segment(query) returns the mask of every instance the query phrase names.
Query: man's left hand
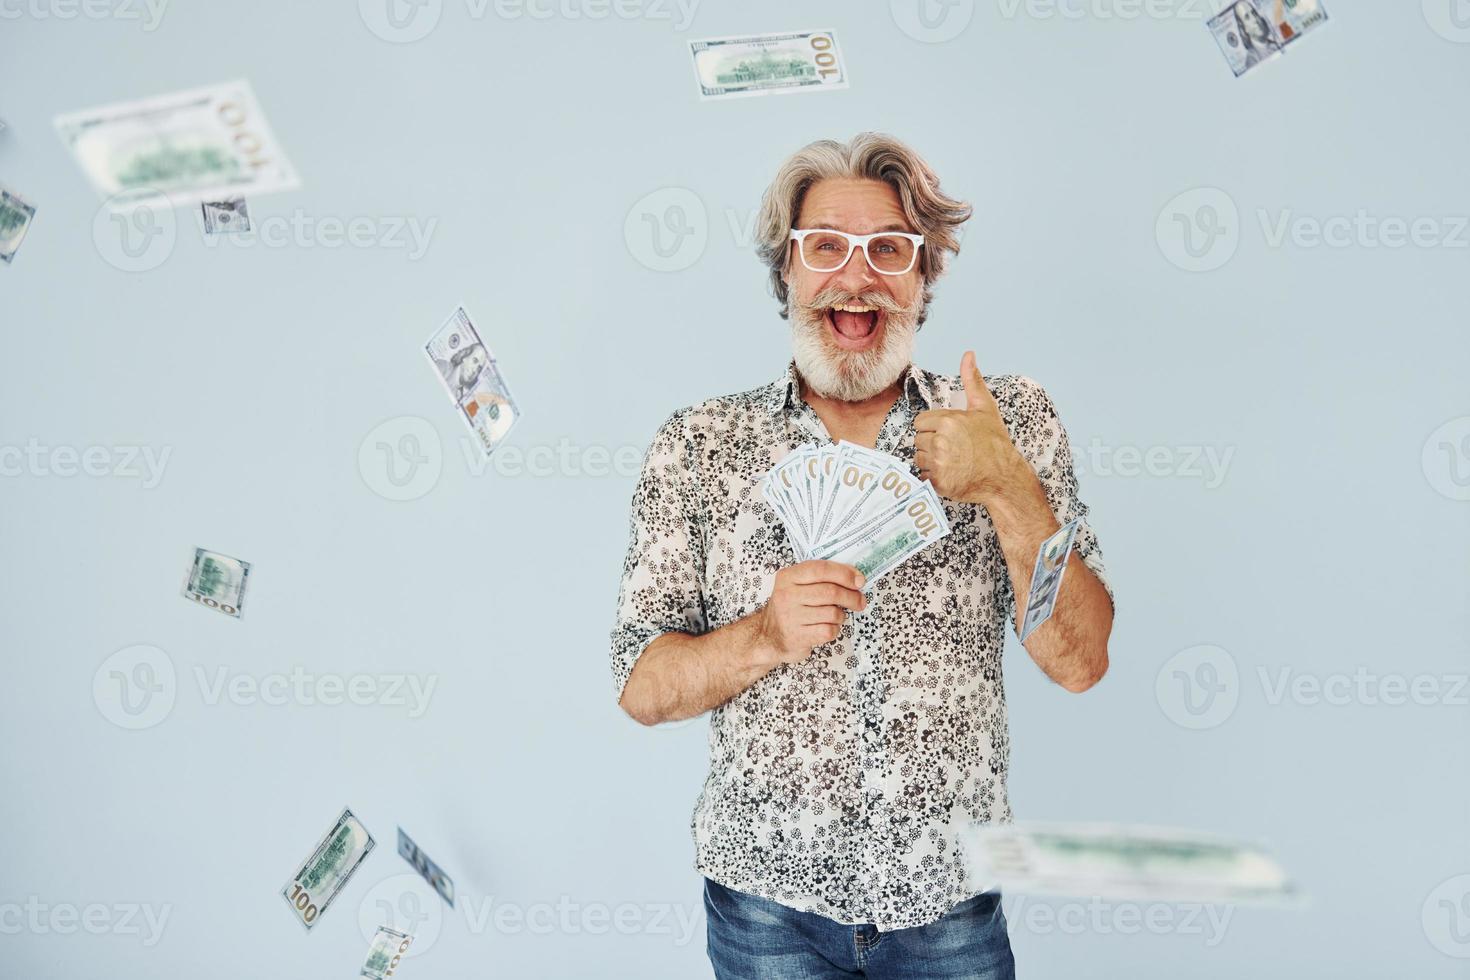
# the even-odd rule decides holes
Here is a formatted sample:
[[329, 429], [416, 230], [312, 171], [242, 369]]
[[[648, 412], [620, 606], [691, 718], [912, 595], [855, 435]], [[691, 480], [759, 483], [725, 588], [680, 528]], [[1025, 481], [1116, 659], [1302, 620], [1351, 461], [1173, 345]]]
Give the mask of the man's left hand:
[[916, 465], [921, 476], [928, 479], [939, 494], [950, 499], [983, 504], [1029, 478], [1035, 480], [1035, 473], [1013, 444], [994, 398], [985, 384], [972, 351], [966, 351], [962, 358], [960, 374], [966, 397], [965, 409], [934, 409], [921, 412], [915, 418]]

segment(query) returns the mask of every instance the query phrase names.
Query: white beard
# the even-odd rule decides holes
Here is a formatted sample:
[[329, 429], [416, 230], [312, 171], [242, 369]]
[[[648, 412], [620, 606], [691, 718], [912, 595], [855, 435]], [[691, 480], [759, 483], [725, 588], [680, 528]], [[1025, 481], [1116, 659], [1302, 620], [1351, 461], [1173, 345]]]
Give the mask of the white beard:
[[863, 351], [844, 351], [830, 340], [822, 311], [792, 304], [793, 356], [799, 373], [812, 390], [823, 397], [850, 402], [862, 401], [874, 397], [898, 380], [911, 361], [915, 342], [917, 314], [888, 312], [880, 342], [876, 348]]

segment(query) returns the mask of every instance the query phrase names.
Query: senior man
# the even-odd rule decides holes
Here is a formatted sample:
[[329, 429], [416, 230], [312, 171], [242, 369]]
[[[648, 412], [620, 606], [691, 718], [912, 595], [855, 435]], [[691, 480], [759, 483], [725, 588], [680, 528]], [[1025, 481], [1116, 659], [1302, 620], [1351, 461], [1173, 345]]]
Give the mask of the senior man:
[[[1106, 671], [1113, 605], [1099, 546], [1080, 502], [1066, 434], [1043, 387], [1023, 375], [982, 376], [968, 351], [956, 376], [938, 375], [911, 363], [915, 337], [971, 207], [942, 193], [935, 173], [911, 148], [884, 134], [863, 133], [846, 143], [818, 140], [786, 159], [764, 196], [758, 221], [759, 251], [792, 332], [793, 358], [777, 381], [673, 412], [653, 436], [633, 498], [631, 530], [611, 640], [612, 672], [622, 708], [649, 726], [710, 712], [710, 770], [692, 814], [697, 869], [705, 878], [708, 950], [717, 977], [1003, 978], [1015, 973], [998, 892], [968, 880], [956, 832], [969, 823], [1010, 821], [1006, 789], [1009, 743], [1001, 664], [1005, 626], [1018, 627], [1039, 545], [1066, 521], [1079, 520], [1073, 561], [1050, 620], [1029, 635], [1024, 649], [1046, 674], [1069, 692], [1088, 690]], [[782, 523], [761, 496], [757, 481], [801, 444], [825, 445], [844, 439], [900, 457], [941, 494], [951, 533], [885, 575], [865, 597], [856, 567], [823, 560], [796, 561]]]

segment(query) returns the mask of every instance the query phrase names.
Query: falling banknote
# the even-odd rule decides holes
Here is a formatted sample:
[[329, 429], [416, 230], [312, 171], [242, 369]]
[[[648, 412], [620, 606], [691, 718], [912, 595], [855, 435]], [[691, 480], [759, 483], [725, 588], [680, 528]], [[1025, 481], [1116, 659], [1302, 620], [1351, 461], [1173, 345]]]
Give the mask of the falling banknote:
[[520, 417], [519, 411], [493, 356], [478, 334], [464, 309], [460, 306], [426, 344], [425, 351], [463, 419], [477, 438], [482, 451], [488, 458]]
[[849, 86], [834, 34], [830, 31], [805, 32], [739, 36], [690, 41], [690, 47], [701, 100], [708, 100], [805, 91], [844, 89]]
[[950, 532], [943, 506], [932, 485], [913, 476], [908, 465], [898, 458], [844, 440], [836, 445], [800, 447], [775, 466], [761, 481], [762, 493], [785, 525], [797, 560], [824, 559], [854, 565], [864, 574], [864, 592], [892, 569]]
[[398, 831], [398, 853], [406, 860], [430, 883], [451, 908], [454, 906], [455, 891], [453, 882], [415, 843], [400, 827]]
[[1022, 893], [1095, 897], [1117, 900], [1220, 902], [1236, 903], [1293, 901], [1297, 891], [1275, 860], [1259, 847], [1226, 838], [1183, 830], [1098, 824], [972, 824], [960, 832], [961, 848], [974, 886], [988, 888], [996, 886]]
[[252, 230], [248, 206], [244, 198], [236, 197], [218, 201], [206, 201], [201, 203], [201, 208], [205, 233], [209, 235], [231, 233], [246, 233]]
[[385, 980], [393, 975], [401, 960], [412, 942], [412, 936], [386, 926], [379, 926], [370, 946], [367, 958], [360, 972], [361, 976], [377, 980]]
[[1034, 568], [1019, 638], [1023, 643], [1035, 629], [1051, 617], [1057, 600], [1063, 576], [1079, 524], [1076, 519], [1064, 525], [1056, 532], [1041, 543]]
[[218, 610], [239, 619], [243, 609], [243, 599], [250, 571], [250, 563], [196, 547], [194, 558], [183, 588], [183, 595], [202, 605]]
[[0, 187], [0, 259], [7, 264], [11, 263], [27, 232], [35, 213], [35, 207], [7, 189]]
[[282, 895], [309, 931], [326, 910], [374, 846], [374, 840], [349, 809], [344, 809], [335, 824], [282, 890]]
[[54, 120], [57, 130], [96, 189], [119, 210], [139, 204], [189, 204], [298, 188], [298, 176], [275, 138], [248, 82], [242, 80], [138, 101], [110, 105], [63, 115]]
[[1208, 21], [1208, 27], [1225, 56], [1235, 76], [1239, 77], [1258, 65], [1275, 58], [1308, 31], [1327, 22], [1327, 14], [1319, 0], [1235, 0]]

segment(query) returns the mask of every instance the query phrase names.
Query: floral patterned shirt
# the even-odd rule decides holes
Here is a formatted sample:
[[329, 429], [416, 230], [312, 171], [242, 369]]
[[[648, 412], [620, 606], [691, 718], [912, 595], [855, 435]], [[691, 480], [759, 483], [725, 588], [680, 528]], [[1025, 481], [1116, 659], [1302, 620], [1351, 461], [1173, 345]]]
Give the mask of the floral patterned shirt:
[[[956, 831], [972, 822], [1007, 822], [1012, 818], [1006, 793], [1009, 741], [1001, 659], [1006, 627], [1014, 628], [1015, 599], [995, 529], [983, 506], [943, 499], [951, 533], [894, 569], [872, 587], [866, 611], [848, 613], [841, 634], [798, 663], [780, 665], [710, 714], [710, 770], [691, 816], [698, 872], [728, 887], [849, 924], [872, 923], [882, 930], [926, 925], [981, 890], [968, 881]], [[611, 671], [619, 698], [639, 655], [654, 638], [671, 630], [700, 635], [755, 612], [769, 598], [778, 569], [797, 562], [783, 525], [757, 486], [765, 472], [800, 445], [833, 443], [822, 421], [800, 396], [794, 362], [770, 385], [677, 410], [656, 431], [633, 496], [630, 535], [611, 638]], [[1067, 437], [1045, 389], [1023, 375], [986, 378], [1015, 446], [1035, 468], [1058, 521], [1080, 520], [1074, 549], [1108, 590], [1101, 553], [1078, 494]], [[965, 396], [959, 378], [926, 372], [911, 364], [902, 376], [902, 393], [887, 415], [875, 447], [913, 465], [915, 414], [927, 408], [962, 408]]]

